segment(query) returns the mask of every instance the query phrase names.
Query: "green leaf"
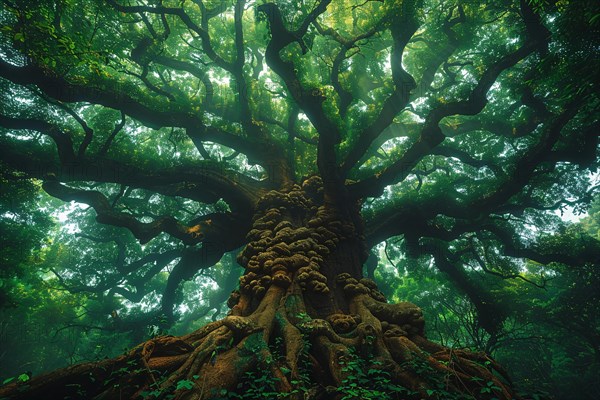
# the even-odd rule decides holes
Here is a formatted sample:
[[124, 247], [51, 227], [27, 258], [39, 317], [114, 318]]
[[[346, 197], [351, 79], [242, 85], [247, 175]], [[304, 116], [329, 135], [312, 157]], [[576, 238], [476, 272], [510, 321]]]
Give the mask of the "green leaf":
[[182, 389], [189, 390], [193, 388], [193, 382], [189, 380], [181, 380], [177, 382], [176, 386], [176, 390], [180, 390]]
[[291, 370], [290, 369], [285, 367], [281, 367], [280, 370], [285, 374], [287, 374], [291, 372]]

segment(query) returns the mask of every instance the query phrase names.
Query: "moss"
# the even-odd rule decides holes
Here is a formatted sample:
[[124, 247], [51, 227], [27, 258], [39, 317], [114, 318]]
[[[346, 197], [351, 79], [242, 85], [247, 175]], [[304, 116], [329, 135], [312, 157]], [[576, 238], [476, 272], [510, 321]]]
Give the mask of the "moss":
[[292, 281], [290, 277], [284, 272], [282, 271], [277, 271], [273, 276], [273, 283], [279, 286], [286, 288], [290, 286]]
[[352, 315], [342, 314], [333, 314], [327, 317], [327, 321], [331, 324], [333, 328], [336, 333], [347, 333], [351, 331], [356, 328], [357, 322]]

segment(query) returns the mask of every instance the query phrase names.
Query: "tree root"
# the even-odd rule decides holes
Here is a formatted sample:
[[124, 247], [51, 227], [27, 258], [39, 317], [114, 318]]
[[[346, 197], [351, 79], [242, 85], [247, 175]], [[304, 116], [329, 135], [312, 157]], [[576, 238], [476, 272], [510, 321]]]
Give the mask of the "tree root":
[[152, 339], [114, 359], [74, 366], [32, 379], [27, 385], [14, 383], [0, 388], [0, 397], [10, 399], [42, 397], [49, 399], [78, 398], [86, 399], [141, 398], [195, 400], [227, 397], [236, 391], [242, 397], [246, 388], [255, 384], [246, 377], [267, 375], [273, 390], [288, 399], [338, 398], [360, 374], [376, 379], [371, 384], [386, 382], [384, 387], [360, 389], [387, 392], [390, 398], [414, 399], [429, 398], [443, 398], [442, 393], [457, 394], [454, 398], [507, 399], [517, 398], [511, 390], [507, 374], [499, 365], [484, 354], [446, 348], [428, 340], [423, 335], [422, 314], [416, 306], [408, 303], [393, 304], [381, 303], [361, 293], [350, 300], [350, 318], [339, 314], [327, 319], [312, 319], [306, 315], [302, 299], [298, 294], [273, 285], [268, 290], [254, 312], [246, 316], [233, 314], [182, 337], [163, 336]]

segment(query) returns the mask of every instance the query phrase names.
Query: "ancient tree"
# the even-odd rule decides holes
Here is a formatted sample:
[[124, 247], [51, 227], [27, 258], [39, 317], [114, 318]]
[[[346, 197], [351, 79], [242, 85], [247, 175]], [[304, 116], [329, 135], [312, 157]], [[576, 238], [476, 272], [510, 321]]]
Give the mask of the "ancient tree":
[[[372, 264], [366, 263], [370, 250], [389, 237], [401, 237], [407, 257], [427, 256], [475, 304], [481, 325], [492, 332], [503, 320], [488, 295], [466, 271], [470, 267], [507, 279], [519, 279], [519, 271], [497, 262], [501, 257], [578, 265], [595, 260], [597, 247], [565, 249], [529, 228], [540, 216], [567, 206], [584, 208], [593, 195], [587, 172], [596, 168], [599, 124], [593, 117], [598, 104], [594, 57], [596, 33], [591, 2], [532, 5], [526, 1], [476, 2], [434, 0], [201, 1], [141, 0], [73, 1], [35, 1], [3, 0], [0, 73], [2, 169], [17, 179], [36, 179], [47, 193], [63, 201], [86, 204], [98, 223], [121, 228], [151, 249], [142, 258], [127, 259], [123, 240], [80, 232], [90, 246], [113, 241], [120, 250], [115, 266], [120, 279], [88, 283], [100, 291], [135, 299], [151, 276], [173, 262], [161, 299], [161, 313], [172, 320], [179, 284], [217, 263], [225, 254], [241, 248], [236, 261], [245, 271], [226, 303], [230, 308], [228, 315], [182, 337], [159, 336], [116, 358], [71, 367], [0, 388], [0, 398], [161, 398], [195, 399], [251, 397], [257, 380], [282, 398], [516, 398], [507, 373], [485, 354], [443, 347], [427, 339], [421, 310], [410, 302], [388, 303], [372, 278]], [[214, 205], [199, 215], [188, 210], [194, 204]], [[167, 216], [157, 205], [168, 202], [175, 211]], [[589, 25], [586, 34], [574, 34], [574, 27]]]

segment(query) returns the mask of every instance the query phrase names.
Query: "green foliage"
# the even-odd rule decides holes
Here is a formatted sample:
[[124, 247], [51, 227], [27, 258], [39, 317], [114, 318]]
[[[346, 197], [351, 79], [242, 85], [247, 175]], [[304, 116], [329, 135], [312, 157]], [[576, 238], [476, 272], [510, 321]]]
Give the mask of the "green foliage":
[[48, 237], [48, 232], [53, 226], [53, 221], [49, 214], [42, 209], [44, 203], [49, 204], [50, 200], [40, 190], [40, 186], [38, 181], [27, 179], [21, 174], [6, 168], [0, 162], [0, 237], [2, 237], [2, 250], [0, 254], [0, 309], [9, 306], [15, 306], [17, 301], [20, 279], [34, 278], [35, 274], [32, 270], [39, 265], [43, 243]]
[[14, 381], [21, 382], [21, 383], [26, 382], [30, 380], [30, 375], [25, 373], [23, 374], [21, 374], [15, 377], [8, 378], [3, 381], [2, 380], [2, 385], [4, 385]]
[[[600, 332], [599, 286], [597, 265], [589, 263], [578, 266], [567, 266], [556, 263], [546, 265], [530, 262], [518, 267], [522, 276], [533, 282], [544, 284], [543, 290], [521, 279], [503, 279], [485, 274], [474, 268], [465, 268], [466, 273], [488, 291], [506, 316], [499, 331], [491, 333], [482, 328], [477, 311], [468, 297], [449, 283], [444, 275], [434, 268], [427, 268], [427, 256], [415, 260], [405, 257], [401, 250], [402, 240], [388, 242], [387, 249], [381, 248], [380, 263], [374, 275], [381, 288], [388, 288], [388, 295], [398, 300], [407, 300], [420, 305], [424, 311], [428, 337], [450, 347], [465, 347], [490, 353], [508, 370], [516, 384], [526, 395], [548, 398], [547, 393], [552, 393], [564, 399], [591, 399], [588, 393], [590, 383], [598, 381], [598, 364], [594, 342], [589, 335], [593, 332]], [[579, 254], [597, 243], [589, 239], [596, 233], [594, 229], [598, 219], [594, 202], [589, 215], [578, 223], [564, 226], [561, 232], [545, 238], [540, 245], [554, 250]], [[514, 272], [518, 265], [509, 263], [504, 265], [505, 273]], [[399, 283], [391, 288], [387, 282], [392, 280]], [[487, 393], [487, 385], [481, 388]], [[503, 262], [499, 257], [496, 262]]]
[[403, 387], [393, 384], [390, 378], [390, 373], [381, 368], [382, 363], [372, 359], [364, 359], [360, 357], [353, 351], [351, 351], [348, 358], [340, 363], [342, 366], [342, 371], [346, 376], [341, 385], [335, 390], [342, 395], [342, 400], [375, 399], [398, 399], [402, 397], [401, 395], [411, 395], [415, 393]]
[[[169, 400], [177, 397], [176, 391], [184, 391], [192, 390], [196, 384], [192, 381], [187, 379], [180, 380], [170, 387], [166, 388], [161, 388], [162, 385], [169, 376], [165, 374], [163, 375], [159, 375], [159, 378], [152, 382], [149, 386], [149, 390], [145, 390], [140, 393], [141, 397], [145, 400], [150, 400], [159, 398]], [[127, 372], [140, 373], [148, 373], [144, 370], [136, 370]], [[194, 374], [193, 379], [195, 380], [199, 378], [199, 376]]]
[[264, 373], [247, 372], [242, 381], [238, 386], [237, 393], [230, 393], [228, 398], [233, 399], [280, 399], [285, 397], [276, 390], [276, 378]]
[[189, 390], [193, 388], [193, 382], [189, 380], [181, 380], [176, 383], [176, 390], [180, 390], [182, 389]]

